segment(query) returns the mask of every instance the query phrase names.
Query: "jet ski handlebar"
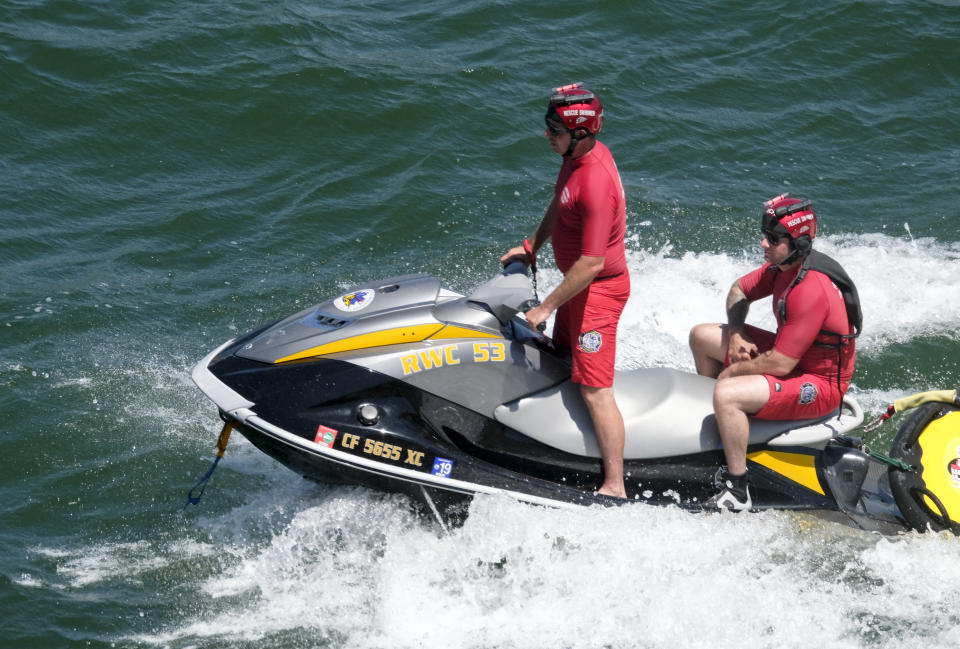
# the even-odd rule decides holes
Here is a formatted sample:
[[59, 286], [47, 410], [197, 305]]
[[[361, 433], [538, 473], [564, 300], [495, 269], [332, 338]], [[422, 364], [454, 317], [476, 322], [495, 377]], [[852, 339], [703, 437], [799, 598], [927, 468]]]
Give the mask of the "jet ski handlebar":
[[[523, 259], [518, 257], [507, 262], [504, 266], [501, 275], [507, 277], [521, 274], [526, 276], [529, 267], [527, 262]], [[536, 294], [536, 275], [534, 272], [533, 287], [534, 294], [532, 298], [525, 301], [520, 305], [520, 311], [525, 312], [539, 304], [539, 300]], [[537, 327], [537, 331], [542, 333], [546, 330], [546, 323], [540, 323]]]
[[469, 301], [481, 305], [497, 317], [501, 324], [506, 326], [517, 313], [525, 312], [539, 303], [533, 286], [530, 279], [527, 275], [527, 266], [522, 259], [513, 259], [503, 266], [502, 271], [479, 287], [468, 297]]
[[528, 267], [525, 261], [520, 258], [515, 258], [504, 264], [501, 274], [507, 276], [517, 274], [521, 274], [526, 275]]

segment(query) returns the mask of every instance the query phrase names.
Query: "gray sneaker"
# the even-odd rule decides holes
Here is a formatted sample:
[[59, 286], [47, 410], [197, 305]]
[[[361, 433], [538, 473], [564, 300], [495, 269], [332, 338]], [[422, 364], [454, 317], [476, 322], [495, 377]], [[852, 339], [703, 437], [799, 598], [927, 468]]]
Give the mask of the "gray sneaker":
[[719, 492], [703, 503], [703, 509], [708, 510], [728, 510], [736, 512], [749, 510], [753, 507], [749, 484], [744, 479], [742, 486], [736, 484], [725, 471], [718, 474], [717, 485]]

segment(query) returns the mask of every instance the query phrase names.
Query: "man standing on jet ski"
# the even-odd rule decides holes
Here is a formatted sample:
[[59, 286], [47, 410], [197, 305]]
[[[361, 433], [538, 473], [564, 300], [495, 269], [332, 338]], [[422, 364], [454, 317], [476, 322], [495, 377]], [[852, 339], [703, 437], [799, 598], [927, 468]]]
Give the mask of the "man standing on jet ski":
[[603, 108], [599, 99], [579, 83], [557, 88], [550, 99], [545, 117], [547, 138], [552, 149], [563, 158], [553, 198], [533, 237], [504, 255], [501, 262], [520, 257], [533, 264], [537, 251], [552, 237], [555, 261], [564, 278], [559, 286], [525, 315], [532, 328], [540, 327], [556, 309], [553, 340], [557, 347], [570, 350], [572, 358], [572, 381], [578, 384], [591, 416], [603, 460], [604, 481], [597, 492], [607, 496], [625, 497], [623, 473], [624, 423], [614, 396], [613, 383], [617, 324], [631, 290], [625, 257], [626, 210], [624, 192], [618, 170], [609, 149], [595, 138], [603, 122]]
[[[707, 508], [745, 510], [752, 508], [746, 458], [749, 433], [748, 415], [768, 420], [804, 420], [824, 417], [837, 408], [852, 379], [855, 363], [854, 341], [862, 322], [856, 288], [838, 263], [811, 247], [817, 228], [817, 217], [810, 201], [781, 195], [765, 202], [761, 216], [765, 264], [737, 280], [730, 289], [726, 304], [728, 324], [699, 324], [690, 331], [690, 343], [698, 373], [718, 378], [712, 401], [728, 467], [718, 480], [719, 493], [706, 502]], [[750, 302], [772, 295], [778, 328], [776, 334], [745, 324]]]

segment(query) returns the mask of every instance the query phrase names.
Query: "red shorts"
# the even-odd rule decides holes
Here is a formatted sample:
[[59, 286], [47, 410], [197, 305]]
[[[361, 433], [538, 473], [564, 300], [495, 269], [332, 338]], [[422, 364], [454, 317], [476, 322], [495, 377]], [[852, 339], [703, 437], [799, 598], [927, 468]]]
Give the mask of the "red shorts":
[[[769, 400], [754, 416], [759, 419], [774, 420], [794, 420], [815, 419], [828, 415], [840, 405], [842, 397], [834, 384], [827, 378], [815, 374], [803, 373], [796, 371], [782, 377], [763, 375], [769, 385]], [[746, 334], [758, 347], [758, 352], [765, 352], [772, 348], [776, 337], [772, 332], [747, 325]]]
[[[612, 387], [614, 375], [617, 325], [630, 293], [629, 272], [624, 272], [618, 276], [595, 281], [558, 309], [553, 330], [553, 342], [558, 348], [571, 350], [572, 368], [571, 380], [576, 383], [593, 387]], [[571, 331], [577, 337], [572, 341]]]

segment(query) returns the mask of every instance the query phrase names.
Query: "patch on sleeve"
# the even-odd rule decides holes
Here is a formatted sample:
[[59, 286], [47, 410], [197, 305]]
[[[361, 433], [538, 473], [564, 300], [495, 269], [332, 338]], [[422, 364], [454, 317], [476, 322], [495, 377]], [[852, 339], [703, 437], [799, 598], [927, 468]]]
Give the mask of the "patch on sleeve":
[[602, 336], [597, 330], [591, 330], [580, 335], [578, 347], [582, 351], [588, 353], [593, 353], [599, 351], [602, 346]]
[[814, 403], [817, 397], [817, 388], [813, 383], [807, 382], [801, 385], [800, 390], [798, 402], [802, 405], [808, 405]]

